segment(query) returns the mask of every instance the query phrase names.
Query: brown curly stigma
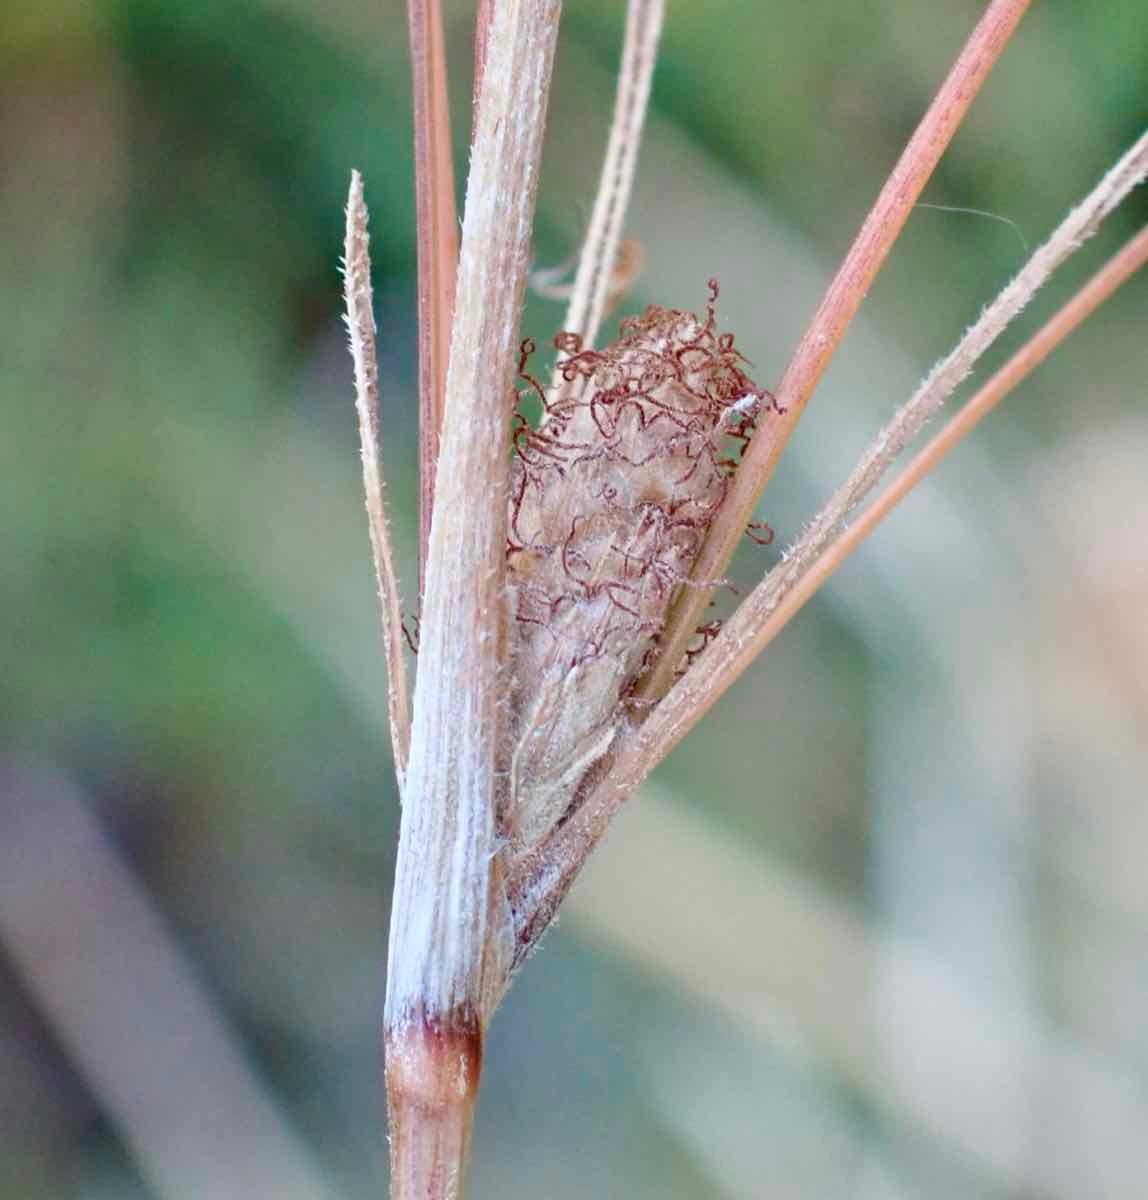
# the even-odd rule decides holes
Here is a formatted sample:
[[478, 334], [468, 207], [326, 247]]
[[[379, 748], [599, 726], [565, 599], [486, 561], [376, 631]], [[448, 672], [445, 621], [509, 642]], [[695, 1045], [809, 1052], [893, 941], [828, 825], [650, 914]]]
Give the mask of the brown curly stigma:
[[642, 315], [622, 322], [618, 340], [600, 350], [586, 349], [575, 335], [561, 332], [553, 342], [561, 354], [558, 383], [547, 392], [526, 370], [533, 343], [524, 342], [520, 361], [521, 397], [541, 404], [542, 417], [534, 426], [519, 412], [513, 426], [514, 465], [508, 516], [508, 549], [513, 680], [504, 828], [517, 843], [531, 846], [566, 808], [586, 770], [606, 752], [625, 713], [623, 698], [652, 660], [672, 594], [684, 584], [759, 415], [774, 399], [748, 377], [732, 335], [716, 330], [717, 283], [711, 280], [704, 316], [651, 305]]

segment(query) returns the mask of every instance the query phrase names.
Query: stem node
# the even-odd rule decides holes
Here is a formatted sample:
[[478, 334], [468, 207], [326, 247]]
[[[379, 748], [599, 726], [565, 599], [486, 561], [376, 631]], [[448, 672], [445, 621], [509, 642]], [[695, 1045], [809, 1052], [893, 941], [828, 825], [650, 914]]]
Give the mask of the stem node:
[[387, 1096], [390, 1120], [391, 1200], [457, 1200], [462, 1194], [462, 1184], [482, 1061], [482, 1031], [476, 1014], [443, 1021], [413, 1019], [388, 1032], [385, 1039]]

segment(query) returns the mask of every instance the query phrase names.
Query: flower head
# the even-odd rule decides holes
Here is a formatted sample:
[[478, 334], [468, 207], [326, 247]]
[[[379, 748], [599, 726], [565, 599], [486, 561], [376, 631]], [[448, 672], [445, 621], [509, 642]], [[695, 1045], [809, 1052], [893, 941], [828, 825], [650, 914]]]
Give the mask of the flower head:
[[748, 378], [731, 334], [717, 333], [714, 309], [717, 289], [713, 283], [705, 316], [651, 305], [640, 317], [623, 322], [618, 340], [599, 351], [584, 349], [573, 335], [559, 335], [560, 366], [547, 393], [521, 368], [528, 387], [544, 405], [537, 428], [518, 418], [508, 524], [509, 650], [511, 722], [502, 826], [519, 848], [527, 851], [546, 835], [573, 801], [590, 768], [606, 755], [627, 715], [627, 698], [656, 653], [670, 600], [678, 587], [688, 582], [696, 555], [728, 491], [738, 452], [752, 434], [756, 417], [771, 398]]

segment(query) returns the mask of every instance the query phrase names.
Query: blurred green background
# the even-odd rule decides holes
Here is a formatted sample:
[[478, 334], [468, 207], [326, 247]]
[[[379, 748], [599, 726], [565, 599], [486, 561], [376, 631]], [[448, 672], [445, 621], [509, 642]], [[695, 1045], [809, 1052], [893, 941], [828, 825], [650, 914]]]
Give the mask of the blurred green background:
[[[387, 470], [405, 581], [414, 579], [414, 243], [405, 17], [397, 0], [8, 0], [0, 13], [0, 712], [0, 1196], [7, 1198], [361, 1197], [382, 1195], [386, 1161], [377, 1036], [398, 804], [384, 730], [384, 692], [337, 274], [348, 171], [362, 168], [372, 211]], [[475, 1197], [976, 1197], [1142, 1197], [1148, 1129], [1148, 279], [1134, 280], [904, 506], [757, 664], [632, 804], [492, 1026], [473, 1157]], [[642, 242], [647, 269], [625, 305], [701, 306], [709, 276], [722, 280], [719, 318], [772, 385], [870, 201], [982, 6], [969, 0], [672, 0], [628, 235]], [[1013, 222], [919, 208], [818, 394], [762, 506], [776, 548], [746, 551], [733, 573], [744, 588], [775, 558], [916, 380], [1136, 135], [1147, 116], [1148, 20], [1142, 0], [1086, 5], [1046, 1], [1028, 15], [923, 199], [988, 210]], [[625, 5], [571, 3], [560, 44], [536, 239], [540, 267], [564, 260], [584, 229], [605, 137]], [[1148, 215], [1141, 193], [1065, 271], [1020, 323], [1028, 331]], [[463, 175], [469, 102], [471, 4], [446, 3], [458, 170]], [[545, 345], [562, 319], [559, 304], [531, 297], [523, 329]]]

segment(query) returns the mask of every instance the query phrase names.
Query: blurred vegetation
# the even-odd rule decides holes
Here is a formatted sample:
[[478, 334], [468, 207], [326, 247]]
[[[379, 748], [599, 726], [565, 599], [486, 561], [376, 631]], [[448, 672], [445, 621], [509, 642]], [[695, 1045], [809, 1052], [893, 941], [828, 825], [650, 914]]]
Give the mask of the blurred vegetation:
[[[383, 684], [339, 300], [342, 207], [351, 166], [367, 178], [383, 355], [385, 457], [407, 584], [414, 578], [414, 255], [408, 74], [402, 5], [341, 0], [9, 0], [0, 13], [0, 622], [0, 935], [0, 1198], [380, 1194], [385, 1162], [377, 1032], [398, 802], [384, 735]], [[474, 1154], [475, 1196], [1131, 1197], [1141, 1195], [1148, 1108], [1148, 879], [1143, 868], [1148, 770], [1148, 360], [1144, 279], [1134, 281], [900, 512], [669, 763], [617, 833], [494, 1024]], [[644, 243], [648, 270], [626, 304], [700, 305], [709, 275], [723, 281], [720, 313], [770, 385], [876, 190], [982, 6], [890, 0], [672, 0], [630, 234]], [[763, 505], [782, 547], [921, 373], [1021, 263], [1057, 219], [1141, 131], [1148, 36], [1142, 0], [1034, 5], [926, 194], [928, 203], [986, 209], [1016, 224], [921, 208], [913, 217]], [[570, 7], [561, 43], [537, 234], [539, 264], [565, 259], [585, 222], [605, 133], [624, 5], [593, 0]], [[1042, 296], [1030, 328], [1148, 215], [1140, 194]], [[447, 3], [459, 177], [466, 161], [470, 5]], [[165, 952], [204, 999], [202, 1027], [167, 1014], [148, 966]], [[94, 846], [157, 924], [128, 924]], [[523, 329], [546, 345], [562, 308], [531, 297]], [[212, 1055], [223, 1044], [251, 1090], [229, 1093]], [[746, 553], [732, 576], [744, 588], [778, 551]]]

